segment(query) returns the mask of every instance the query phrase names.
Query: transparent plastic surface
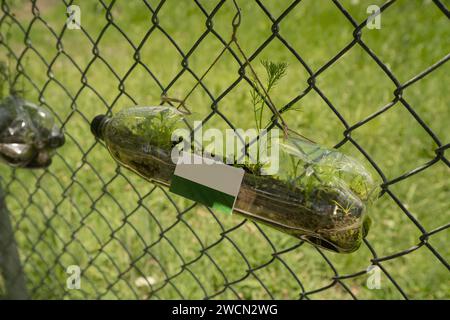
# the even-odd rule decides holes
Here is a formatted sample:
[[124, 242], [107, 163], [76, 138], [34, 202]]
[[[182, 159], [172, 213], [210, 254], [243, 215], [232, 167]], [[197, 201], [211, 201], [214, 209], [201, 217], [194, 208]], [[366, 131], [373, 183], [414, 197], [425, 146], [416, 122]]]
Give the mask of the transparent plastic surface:
[[[354, 159], [332, 149], [324, 148], [296, 136], [292, 136], [279, 142], [279, 170], [277, 174], [269, 176], [256, 174], [247, 168], [234, 208], [235, 212], [248, 218], [265, 224], [303, 240], [332, 251], [346, 253], [354, 251], [358, 248], [369, 229], [370, 221], [366, 215], [367, 208], [377, 196], [377, 188], [371, 176], [363, 166]], [[104, 141], [111, 154], [119, 163], [151, 181], [168, 187], [176, 166], [171, 159], [171, 150], [174, 144], [171, 140], [171, 134], [174, 129], [184, 126], [182, 114], [170, 107], [145, 107], [128, 109], [111, 118], [99, 116], [93, 121], [91, 127], [94, 134]]]
[[53, 116], [46, 109], [39, 107], [16, 96], [10, 96], [0, 102], [0, 159], [12, 166], [18, 167], [35, 168], [44, 168], [50, 165], [52, 156], [55, 150], [63, 145], [65, 141], [64, 135], [58, 126], [55, 125]]
[[270, 176], [246, 175], [236, 203], [237, 210], [244, 214], [294, 236], [335, 252], [352, 252], [358, 249], [370, 226], [370, 218], [366, 216], [366, 210], [378, 195], [378, 188], [371, 176], [363, 166], [354, 159], [336, 150], [325, 148], [296, 136], [291, 136], [280, 141], [279, 148], [279, 170], [277, 174]]

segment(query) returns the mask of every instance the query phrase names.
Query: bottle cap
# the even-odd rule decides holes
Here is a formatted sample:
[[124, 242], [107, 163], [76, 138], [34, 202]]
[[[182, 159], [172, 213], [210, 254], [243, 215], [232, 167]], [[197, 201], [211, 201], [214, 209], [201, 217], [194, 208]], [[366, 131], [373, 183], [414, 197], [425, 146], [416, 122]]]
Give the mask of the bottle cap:
[[92, 121], [90, 126], [92, 134], [97, 138], [102, 139], [101, 127], [104, 121], [107, 117], [104, 115], [97, 115]]
[[58, 148], [64, 145], [65, 141], [65, 137], [62, 133], [61, 135], [51, 136], [48, 141], [48, 143], [49, 147], [54, 148]]

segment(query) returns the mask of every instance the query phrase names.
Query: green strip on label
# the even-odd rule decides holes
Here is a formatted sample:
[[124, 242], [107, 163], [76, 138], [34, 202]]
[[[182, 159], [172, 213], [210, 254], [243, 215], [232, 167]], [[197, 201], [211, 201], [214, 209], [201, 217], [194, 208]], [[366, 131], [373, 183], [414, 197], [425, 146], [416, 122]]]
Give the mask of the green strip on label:
[[225, 213], [232, 213], [234, 204], [239, 192], [245, 171], [241, 168], [236, 168], [210, 158], [204, 158], [199, 155], [183, 152], [181, 157], [179, 158], [172, 178], [170, 191], [177, 194], [203, 204], [209, 207]]
[[173, 174], [169, 191], [184, 197], [203, 204], [206, 206], [221, 212], [231, 214], [232, 212], [235, 199], [235, 196], [213, 189], [209, 187], [184, 178]]

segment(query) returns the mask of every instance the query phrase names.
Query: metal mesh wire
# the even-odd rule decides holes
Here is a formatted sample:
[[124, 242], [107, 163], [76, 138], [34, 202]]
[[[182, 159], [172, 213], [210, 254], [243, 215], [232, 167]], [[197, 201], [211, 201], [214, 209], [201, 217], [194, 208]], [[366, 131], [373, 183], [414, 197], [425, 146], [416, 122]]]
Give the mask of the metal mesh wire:
[[[203, 17], [202, 30], [193, 29], [190, 46], [179, 45], [178, 20], [168, 21], [161, 18], [168, 2], [141, 2], [138, 10], [148, 16], [147, 23], [134, 26], [121, 24], [120, 17], [129, 14], [115, 1], [100, 1], [94, 6], [103, 27], [93, 32], [87, 22], [81, 24], [81, 30], [68, 30], [63, 15], [59, 24], [51, 23], [45, 13], [52, 1], [22, 1], [20, 5], [28, 9], [28, 21], [13, 10], [17, 6], [3, 0], [1, 4], [0, 43], [3, 56], [8, 56], [16, 73], [14, 80], [18, 87], [23, 86], [27, 95], [52, 111], [65, 130], [67, 143], [55, 156], [53, 165], [49, 169], [30, 172], [2, 166], [2, 178], [31, 298], [136, 298], [140, 299], [189, 298], [344, 298], [373, 297], [363, 287], [373, 265], [379, 267], [390, 297], [416, 297], [404, 286], [415, 276], [396, 273], [399, 264], [415, 263], [402, 260], [415, 254], [426, 255], [435, 267], [448, 272], [449, 266], [442, 248], [432, 245], [433, 238], [448, 235], [449, 223], [426, 228], [398, 195], [394, 188], [437, 166], [450, 167], [450, 162], [444, 153], [450, 145], [441, 140], [408, 102], [405, 93], [424, 79], [432, 77], [450, 58], [449, 53], [406, 81], [400, 81], [361, 37], [367, 28], [367, 19], [360, 23], [340, 0], [329, 2], [343, 18], [344, 32], [351, 31], [350, 40], [319, 67], [313, 67], [283, 32], [283, 23], [302, 7], [302, 1], [284, 1], [277, 13], [271, 13], [271, 2], [255, 0], [253, 8], [269, 28], [258, 46], [249, 53], [247, 62], [235, 46], [229, 45], [231, 21], [228, 17], [228, 30], [217, 26], [221, 11], [233, 12], [231, 1], [193, 1], [180, 4], [183, 10], [195, 11]], [[90, 121], [95, 114], [115, 112], [120, 105], [148, 104], [148, 94], [156, 97], [186, 94], [195, 82], [200, 82], [195, 92], [201, 92], [209, 108], [199, 112], [206, 126], [210, 122], [234, 128], [234, 120], [239, 118], [238, 109], [228, 99], [241, 85], [251, 86], [253, 82], [248, 64], [256, 65], [263, 52], [275, 42], [284, 47], [288, 55], [299, 63], [307, 74], [303, 89], [278, 107], [279, 113], [289, 119], [289, 111], [310, 95], [316, 95], [332, 113], [332, 121], [342, 126], [343, 139], [334, 146], [338, 148], [350, 147], [365, 158], [381, 178], [382, 198], [394, 205], [396, 214], [402, 216], [401, 224], [411, 225], [410, 245], [389, 251], [376, 246], [380, 238], [386, 237], [382, 232], [369, 234], [362, 248], [351, 257], [332, 254], [247, 220], [237, 217], [227, 218], [197, 204], [178, 198], [163, 188], [152, 185], [116, 166], [101, 144], [88, 133]], [[351, 52], [359, 49], [385, 75], [384, 80], [395, 89], [387, 104], [352, 124], [321, 88], [318, 80]], [[431, 139], [434, 149], [430, 160], [396, 176], [382, 168], [354, 135], [359, 129], [399, 108]], [[160, 44], [171, 48], [176, 61], [162, 73], [157, 61], [150, 62], [142, 52], [156, 37], [164, 39]], [[226, 57], [216, 63], [227, 69], [211, 69], [209, 77], [228, 77], [230, 84], [225, 88], [212, 87], [202, 73], [224, 47]], [[68, 265], [80, 265], [82, 272], [82, 285], [80, 290], [69, 290], [66, 286]], [[211, 55], [203, 57], [205, 63], [199, 67], [191, 62], [203, 44], [210, 48]], [[450, 15], [444, 1], [433, 0], [429, 5], [449, 19]], [[395, 0], [380, 5], [382, 15], [397, 5]], [[110, 61], [117, 54], [129, 63], [117, 64]], [[241, 25], [237, 32], [238, 41], [247, 32]], [[61, 8], [71, 5], [71, 0], [56, 3]], [[279, 126], [279, 118], [271, 117], [272, 127]], [[103, 86], [110, 80], [117, 85], [113, 88]], [[443, 188], [443, 199], [448, 201], [448, 189]], [[191, 100], [186, 100], [193, 112], [197, 111]], [[115, 40], [107, 40], [110, 33]]]

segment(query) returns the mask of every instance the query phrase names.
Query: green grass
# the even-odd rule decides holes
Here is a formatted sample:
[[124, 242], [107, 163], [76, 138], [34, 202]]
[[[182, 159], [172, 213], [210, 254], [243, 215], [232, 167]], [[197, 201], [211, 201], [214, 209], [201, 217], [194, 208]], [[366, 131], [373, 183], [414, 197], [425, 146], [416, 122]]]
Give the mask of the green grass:
[[[105, 113], [108, 105], [115, 112], [134, 105], [158, 105], [162, 91], [141, 64], [128, 73], [134, 62], [134, 51], [125, 38], [111, 25], [105, 30], [105, 10], [92, 2], [78, 1], [82, 11], [82, 25], [94, 40], [103, 32], [97, 48], [101, 57], [93, 60], [93, 48], [83, 31], [66, 30], [62, 39], [64, 50], [86, 73], [87, 86], [83, 86], [80, 73], [66, 56], [60, 54], [52, 66], [53, 81], [49, 81], [46, 66], [32, 50], [27, 50], [21, 59], [25, 71], [36, 87], [24, 78], [18, 82], [28, 100], [37, 102], [41, 90], [46, 104], [64, 125], [67, 141], [48, 170], [12, 170], [0, 163], [0, 171], [9, 188], [8, 205], [12, 213], [29, 286], [35, 298], [94, 298], [104, 293], [103, 298], [201, 298], [220, 292], [215, 298], [298, 298], [301, 288], [293, 275], [300, 280], [307, 292], [332, 283], [333, 271], [317, 250], [306, 244], [282, 254], [266, 267], [256, 269], [272, 259], [273, 248], [259, 230], [264, 230], [278, 253], [299, 243], [296, 239], [232, 215], [213, 214], [199, 204], [187, 211], [193, 204], [147, 182], [124, 169], [119, 170], [107, 151], [89, 132], [89, 122], [95, 115]], [[429, 1], [404, 1], [396, 3], [382, 14], [382, 30], [364, 30], [362, 40], [388, 65], [400, 82], [405, 82], [448, 53], [450, 31], [446, 17]], [[349, 123], [353, 125], [392, 101], [395, 86], [363, 49], [357, 45], [317, 78], [316, 84]], [[393, 108], [353, 132], [352, 136], [374, 160], [390, 180], [433, 159], [436, 144], [404, 107], [397, 103]], [[280, 24], [280, 33], [313, 69], [317, 70], [352, 40], [353, 27], [331, 2], [304, 0]], [[448, 167], [440, 161], [430, 168], [389, 188], [427, 231], [448, 223], [450, 187]], [[381, 263], [410, 298], [449, 298], [448, 271], [425, 246], [410, 254]], [[449, 141], [449, 63], [405, 90], [403, 97], [445, 145]], [[421, 233], [389, 195], [383, 195], [370, 211], [373, 223], [368, 238], [380, 258], [417, 245]], [[283, 115], [289, 127], [330, 148], [342, 139], [343, 125], [317, 93], [312, 91]], [[192, 3], [171, 0], [164, 4], [158, 16], [160, 24], [186, 54], [206, 29], [204, 14]], [[294, 56], [279, 40], [275, 39], [260, 54], [253, 65], [260, 76], [265, 74], [259, 59], [288, 63], [287, 73], [271, 93], [271, 98], [279, 109], [306, 88], [309, 75]], [[182, 58], [165, 35], [156, 29], [141, 48], [140, 59], [166, 88], [181, 68]], [[253, 1], [238, 1], [242, 7], [242, 22], [237, 35], [244, 52], [249, 56], [271, 35], [271, 22]], [[117, 1], [112, 10], [114, 21], [136, 47], [151, 26], [151, 13], [138, 1], [132, 3]], [[219, 111], [236, 127], [246, 129], [255, 126], [249, 85], [243, 80], [218, 103]], [[215, 99], [238, 78], [238, 63], [227, 53], [203, 80]], [[367, 274], [343, 281], [356, 296], [364, 299], [394, 299], [402, 296], [383, 273], [380, 291], [366, 288]], [[368, 268], [373, 254], [364, 246], [353, 254], [345, 255], [323, 252], [341, 275], [351, 274]], [[189, 66], [199, 77], [224, 47], [214, 35], [209, 33], [189, 58]], [[49, 64], [57, 55], [56, 40], [40, 20], [35, 20], [29, 33], [32, 45]], [[37, 1], [41, 16], [59, 35], [66, 18], [64, 5], [56, 1]], [[212, 99], [199, 87], [186, 102], [196, 118], [202, 119], [211, 112]], [[214, 28], [227, 41], [231, 33], [230, 23], [234, 13], [232, 3], [228, 0], [213, 18]], [[182, 99], [196, 82], [186, 71], [166, 92], [169, 97]], [[66, 267], [77, 263], [84, 271], [81, 290], [65, 291]], [[348, 1], [341, 2], [359, 22], [366, 18], [366, 6], [382, 1]], [[430, 237], [429, 243], [448, 261], [448, 228]], [[18, 1], [11, 9], [26, 29], [33, 17], [26, 1]], [[23, 32], [14, 24], [10, 30], [9, 43], [17, 56], [25, 49]], [[338, 299], [351, 297], [337, 284], [329, 289], [309, 296], [314, 299]], [[290, 1], [262, 1], [276, 18], [289, 6]], [[347, 142], [340, 150], [359, 159], [370, 169], [370, 164], [354, 146]], [[149, 287], [136, 287], [138, 277], [153, 277], [156, 293], [152, 295]], [[228, 128], [227, 123], [216, 113], [204, 128]], [[217, 1], [201, 1], [209, 13]], [[122, 78], [127, 75], [122, 85], [102, 59]], [[8, 28], [3, 22], [0, 31], [4, 36]], [[262, 121], [267, 121], [270, 114], [266, 110]], [[2, 61], [7, 53], [1, 45]], [[237, 227], [224, 236], [221, 232]], [[74, 106], [69, 95], [76, 98]], [[200, 250], [210, 246], [205, 254]]]

